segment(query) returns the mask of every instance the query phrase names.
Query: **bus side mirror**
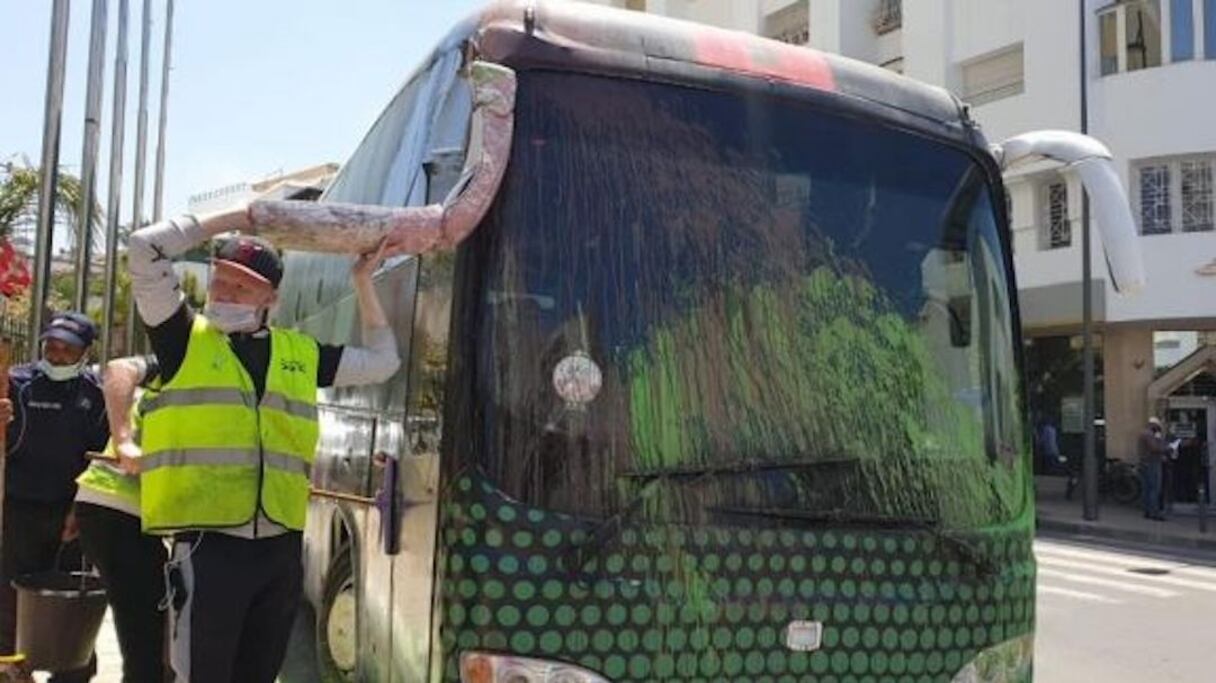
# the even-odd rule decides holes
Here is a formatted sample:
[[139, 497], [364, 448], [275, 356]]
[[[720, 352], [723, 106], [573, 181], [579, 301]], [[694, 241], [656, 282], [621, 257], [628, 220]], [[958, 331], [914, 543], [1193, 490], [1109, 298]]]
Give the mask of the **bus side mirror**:
[[451, 249], [470, 234], [487, 212], [500, 187], [510, 155], [513, 133], [516, 80], [514, 71], [501, 65], [474, 61], [467, 73], [473, 95], [473, 106], [466, 157], [460, 178], [442, 203], [416, 207], [392, 207], [304, 201], [253, 201], [249, 208], [249, 232], [264, 237], [281, 249], [330, 253], [362, 254], [374, 251], [384, 238], [388, 240], [386, 255], [419, 254], [438, 249]]
[[1108, 272], [1115, 290], [1121, 293], [1135, 293], [1146, 285], [1142, 251], [1127, 196], [1113, 166], [1111, 153], [1102, 143], [1092, 137], [1068, 131], [1045, 130], [1018, 135], [992, 148], [992, 152], [1003, 170], [1008, 170], [1019, 163], [1033, 159], [1047, 158], [1066, 164], [1066, 169], [1077, 173], [1090, 198], [1106, 259]]

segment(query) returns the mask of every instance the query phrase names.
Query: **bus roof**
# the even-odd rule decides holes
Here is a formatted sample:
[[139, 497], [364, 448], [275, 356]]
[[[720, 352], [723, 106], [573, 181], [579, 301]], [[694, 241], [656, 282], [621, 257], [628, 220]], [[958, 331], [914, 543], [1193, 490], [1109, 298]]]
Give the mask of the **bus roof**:
[[826, 99], [879, 118], [895, 120], [908, 127], [924, 129], [974, 145], [985, 145], [963, 104], [948, 91], [904, 77], [874, 65], [749, 34], [641, 12], [560, 0], [503, 0], [490, 5], [450, 34], [445, 46], [470, 40], [479, 58], [517, 68], [551, 68], [713, 86], [750, 84], [773, 89], [792, 88], [829, 95]]

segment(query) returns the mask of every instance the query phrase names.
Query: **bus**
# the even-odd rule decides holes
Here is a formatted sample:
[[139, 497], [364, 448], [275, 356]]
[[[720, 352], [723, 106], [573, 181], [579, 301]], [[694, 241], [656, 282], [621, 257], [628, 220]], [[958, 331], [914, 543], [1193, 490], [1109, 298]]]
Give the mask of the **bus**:
[[[1092, 199], [1112, 278], [1127, 290], [1141, 278], [1126, 200], [1102, 145], [1083, 136], [1047, 131], [990, 146], [964, 104], [945, 91], [849, 59], [711, 27], [579, 2], [495, 3], [453, 30], [397, 93], [320, 201], [437, 213], [459, 202], [472, 206], [461, 232], [385, 262], [375, 281], [400, 344], [402, 370], [383, 386], [324, 390], [320, 400], [321, 433], [305, 540], [306, 594], [316, 609], [318, 656], [326, 680], [468, 683], [617, 683], [651, 681], [1026, 681], [1032, 676], [1035, 613], [1034, 510], [1020, 324], [1002, 170], [1027, 158], [1055, 158], [1080, 175]], [[336, 344], [359, 338], [347, 256], [289, 251], [277, 320]], [[508, 81], [514, 96], [507, 118], [486, 124], [481, 74]]]

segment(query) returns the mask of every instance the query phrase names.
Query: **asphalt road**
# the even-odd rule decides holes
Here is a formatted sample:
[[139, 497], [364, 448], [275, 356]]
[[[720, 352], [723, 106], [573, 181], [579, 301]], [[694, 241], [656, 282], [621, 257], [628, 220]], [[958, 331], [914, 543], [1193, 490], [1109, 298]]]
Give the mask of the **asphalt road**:
[[1039, 564], [1037, 606], [1035, 680], [1040, 683], [1070, 683], [1078, 681], [1129, 682], [1216, 681], [1216, 556], [1173, 552], [1161, 553], [1149, 549], [1042, 537], [1035, 544]]

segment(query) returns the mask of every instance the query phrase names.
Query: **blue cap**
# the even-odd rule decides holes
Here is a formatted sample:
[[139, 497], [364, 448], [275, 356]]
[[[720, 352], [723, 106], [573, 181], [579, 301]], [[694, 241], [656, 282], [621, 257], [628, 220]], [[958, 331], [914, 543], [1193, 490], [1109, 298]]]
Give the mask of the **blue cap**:
[[53, 315], [50, 321], [40, 337], [43, 341], [53, 338], [81, 348], [89, 347], [95, 339], [97, 333], [95, 323], [87, 316], [77, 312], [66, 312]]

